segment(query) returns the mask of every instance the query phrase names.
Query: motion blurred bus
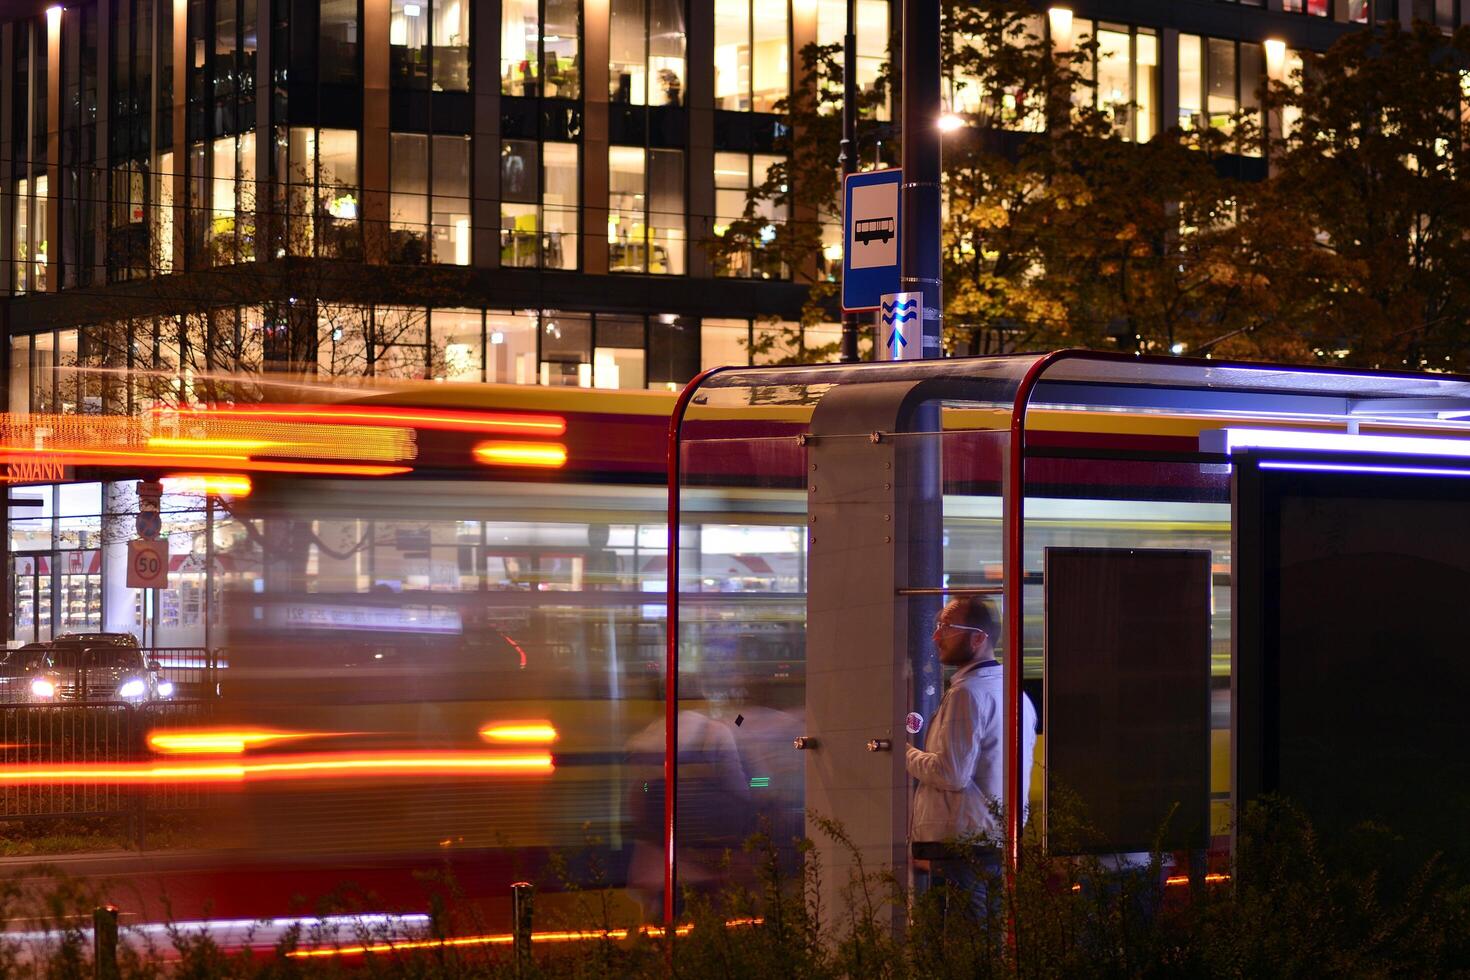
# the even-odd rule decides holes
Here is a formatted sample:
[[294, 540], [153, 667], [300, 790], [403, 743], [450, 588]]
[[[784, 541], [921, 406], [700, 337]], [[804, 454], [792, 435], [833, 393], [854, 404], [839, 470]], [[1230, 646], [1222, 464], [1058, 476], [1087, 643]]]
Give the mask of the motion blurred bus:
[[[91, 481], [171, 475], [206, 494], [211, 603], [214, 696], [197, 700], [201, 682], [155, 717], [140, 775], [163, 797], [194, 781], [211, 785], [206, 834], [189, 842], [197, 864], [229, 876], [232, 915], [288, 913], [293, 895], [316, 899], [343, 881], [372, 881], [386, 904], [412, 905], [414, 875], [450, 862], [462, 895], [504, 897], [512, 880], [604, 886], [649, 915], [661, 905], [667, 549], [667, 435], [674, 394], [544, 387], [434, 384], [356, 391], [288, 384], [207, 399], [196, 396], [118, 416], [7, 416], [9, 447], [45, 444], [47, 457]], [[808, 520], [806, 444], [812, 404], [696, 404], [683, 425], [680, 556], [680, 883], [697, 887], [728, 879], [723, 856], [761, 827], [784, 842], [803, 832], [804, 758], [792, 741], [804, 731]], [[1225, 833], [1229, 783], [1229, 476], [1189, 460], [1202, 430], [1230, 420], [1162, 414], [1100, 421], [1090, 412], [1042, 406], [1030, 414], [1025, 575], [1026, 682], [1041, 705], [1042, 552], [1048, 546], [1209, 549], [1215, 573], [1213, 783], [1217, 833]], [[945, 585], [999, 584], [1001, 565], [1001, 457], [985, 433], [947, 440], [943, 455]], [[946, 427], [1004, 430], [1007, 411], [946, 405]], [[99, 757], [47, 778], [88, 778], [86, 766]]]

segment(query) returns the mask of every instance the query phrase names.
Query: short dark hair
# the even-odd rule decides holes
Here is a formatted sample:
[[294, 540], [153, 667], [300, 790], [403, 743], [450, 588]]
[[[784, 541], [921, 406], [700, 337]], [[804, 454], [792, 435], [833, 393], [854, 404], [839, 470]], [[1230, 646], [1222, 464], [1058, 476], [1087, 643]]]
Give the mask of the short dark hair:
[[989, 601], [978, 595], [956, 597], [950, 602], [956, 608], [957, 624], [982, 630], [993, 640], [998, 640], [997, 619], [994, 608]]

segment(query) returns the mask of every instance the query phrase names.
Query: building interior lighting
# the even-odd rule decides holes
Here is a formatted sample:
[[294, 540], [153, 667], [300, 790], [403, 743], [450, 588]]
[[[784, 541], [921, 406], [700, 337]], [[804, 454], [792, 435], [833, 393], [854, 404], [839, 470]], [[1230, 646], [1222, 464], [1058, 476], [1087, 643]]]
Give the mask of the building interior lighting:
[[557, 443], [503, 442], [485, 442], [475, 446], [473, 453], [475, 459], [483, 464], [503, 466], [522, 466], [542, 468], [562, 468], [567, 462], [567, 451], [564, 445]]
[[1229, 454], [1251, 449], [1273, 449], [1464, 458], [1470, 458], [1470, 440], [1400, 435], [1369, 435], [1322, 430], [1226, 428], [1200, 431], [1199, 444], [1201, 452]]
[[558, 740], [559, 734], [556, 728], [548, 721], [512, 721], [487, 724], [479, 730], [480, 737], [486, 741], [494, 743], [551, 744]]
[[1069, 7], [1061, 6], [1048, 7], [1047, 14], [1052, 46], [1059, 51], [1066, 52], [1072, 49], [1072, 34], [1073, 12]]

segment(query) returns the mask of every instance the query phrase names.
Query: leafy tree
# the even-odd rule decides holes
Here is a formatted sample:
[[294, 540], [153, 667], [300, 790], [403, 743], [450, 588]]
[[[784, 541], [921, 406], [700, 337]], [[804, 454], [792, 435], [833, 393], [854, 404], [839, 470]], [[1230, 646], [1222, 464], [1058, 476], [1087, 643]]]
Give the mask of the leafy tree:
[[1466, 114], [1470, 28], [1448, 36], [1429, 24], [1417, 23], [1408, 31], [1391, 22], [1346, 35], [1324, 54], [1307, 56], [1300, 78], [1272, 88], [1268, 103], [1294, 123], [1271, 146], [1276, 167], [1248, 224], [1252, 241], [1276, 251], [1276, 261], [1264, 270], [1279, 301], [1278, 319], [1300, 333], [1315, 358], [1368, 367], [1446, 370], [1470, 370], [1470, 170], [1470, 118]]
[[[769, 324], [758, 328], [751, 350], [758, 363], [803, 363], [833, 359], [839, 348], [837, 342], [806, 347], [804, 330], [830, 319], [838, 294], [837, 272], [823, 257], [823, 226], [840, 223], [842, 180], [838, 163], [844, 74], [842, 46], [809, 44], [801, 51], [802, 75], [791, 96], [776, 102], [776, 110], [784, 116], [783, 133], [774, 147], [782, 159], [769, 168], [764, 180], [749, 192], [742, 216], [703, 245], [717, 271], [749, 266], [751, 273], [760, 278], [790, 277], [809, 286], [798, 325]], [[869, 144], [881, 125], [876, 120], [877, 109], [887, 99], [886, 75], [873, 89], [859, 93], [859, 145]], [[786, 214], [785, 221], [772, 220], [776, 214]]]

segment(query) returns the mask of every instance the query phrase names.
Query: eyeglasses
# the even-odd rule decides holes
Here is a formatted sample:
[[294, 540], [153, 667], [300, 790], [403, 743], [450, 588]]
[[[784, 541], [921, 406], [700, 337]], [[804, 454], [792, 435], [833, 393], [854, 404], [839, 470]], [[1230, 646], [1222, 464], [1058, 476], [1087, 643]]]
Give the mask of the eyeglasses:
[[942, 621], [936, 621], [933, 628], [936, 632], [944, 629], [959, 630], [984, 634], [988, 631], [979, 628], [956, 624], [946, 623]]

